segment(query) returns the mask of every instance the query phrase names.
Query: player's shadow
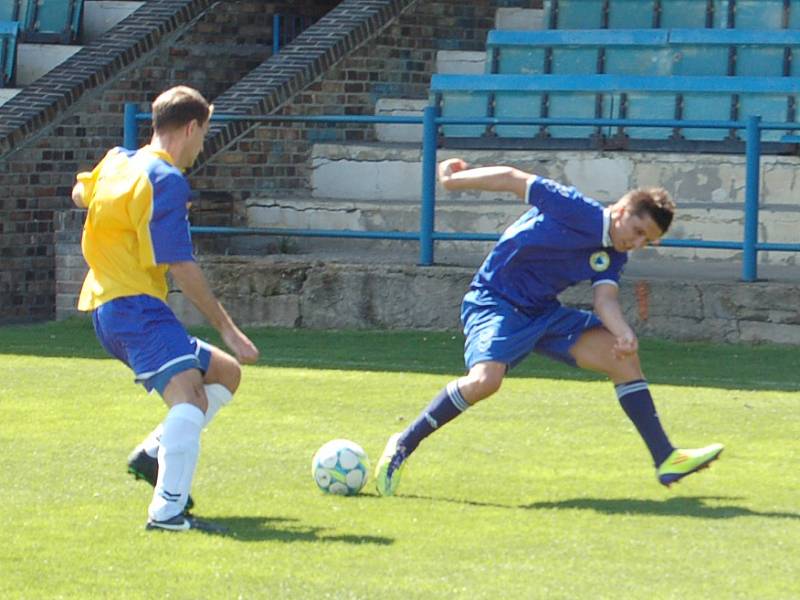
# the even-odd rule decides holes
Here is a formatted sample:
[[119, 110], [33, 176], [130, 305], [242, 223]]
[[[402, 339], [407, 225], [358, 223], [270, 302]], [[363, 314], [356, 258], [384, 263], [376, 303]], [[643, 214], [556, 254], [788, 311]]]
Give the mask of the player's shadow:
[[218, 535], [245, 542], [275, 541], [288, 543], [301, 542], [332, 543], [340, 543], [360, 545], [369, 544], [385, 546], [393, 544], [395, 540], [389, 537], [353, 534], [341, 534], [327, 533], [329, 529], [321, 527], [309, 526], [299, 523], [298, 519], [282, 517], [217, 517], [208, 519], [228, 530]]
[[664, 501], [656, 500], [630, 499], [578, 498], [549, 502], [537, 502], [520, 506], [525, 509], [590, 510], [600, 513], [614, 515], [623, 514], [631, 514], [712, 519], [727, 519], [741, 517], [759, 517], [789, 519], [800, 519], [800, 513], [786, 512], [757, 511], [733, 504], [709, 505], [705, 501], [734, 501], [743, 499], [738, 497], [701, 496], [697, 497], [675, 497]]

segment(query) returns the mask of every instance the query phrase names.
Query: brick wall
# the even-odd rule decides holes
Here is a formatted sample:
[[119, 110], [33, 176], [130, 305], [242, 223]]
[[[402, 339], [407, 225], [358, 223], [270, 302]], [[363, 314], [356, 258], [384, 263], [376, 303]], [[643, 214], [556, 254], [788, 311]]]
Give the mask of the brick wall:
[[[96, 163], [108, 148], [122, 143], [122, 105], [130, 100], [146, 107], [158, 92], [176, 83], [190, 83], [213, 100], [272, 53], [272, 14], [277, 10], [290, 10], [320, 17], [336, 4], [336, 0], [306, 0], [298, 2], [267, 2], [242, 0], [220, 3], [207, 13], [211, 0], [149, 0], [146, 6], [118, 25], [105, 39], [82, 50], [51, 73], [36, 82], [0, 108], [0, 185], [5, 192], [0, 200], [0, 323], [49, 319], [56, 316], [56, 305], [63, 308], [75, 303], [73, 291], [82, 275], [73, 249], [66, 248], [75, 234], [63, 229], [80, 225], [75, 216], [58, 216], [61, 211], [71, 212], [69, 196], [75, 173]], [[56, 262], [57, 248], [69, 258]], [[56, 240], [56, 224], [62, 229], [62, 242]]]
[[[122, 142], [122, 104], [131, 100], [145, 108], [158, 92], [178, 82], [193, 85], [214, 101], [219, 112], [264, 115], [277, 109], [286, 114], [372, 114], [376, 100], [381, 96], [424, 97], [438, 49], [481, 50], [498, 6], [531, 6], [529, 0], [484, 0], [467, 4], [456, 0], [304, 0], [292, 2], [262, 2], [255, 0], [224, 0], [209, 9], [212, 0], [151, 0], [101, 41], [83, 50], [0, 109], [0, 183], [7, 192], [0, 205], [0, 322], [46, 319], [70, 314], [81, 273], [75, 247], [80, 219], [70, 208], [69, 193], [76, 172], [94, 164], [108, 148]], [[299, 192], [308, 188], [306, 165], [312, 144], [316, 139], [371, 140], [371, 128], [292, 125], [250, 127], [238, 124], [214, 127], [199, 167], [191, 174], [193, 188], [202, 192], [193, 210], [192, 221], [199, 224], [241, 223], [237, 208], [244, 198], [272, 191]], [[278, 55], [270, 58], [273, 11], [286, 10], [325, 17]], [[145, 142], [150, 132], [142, 128], [140, 142]]]

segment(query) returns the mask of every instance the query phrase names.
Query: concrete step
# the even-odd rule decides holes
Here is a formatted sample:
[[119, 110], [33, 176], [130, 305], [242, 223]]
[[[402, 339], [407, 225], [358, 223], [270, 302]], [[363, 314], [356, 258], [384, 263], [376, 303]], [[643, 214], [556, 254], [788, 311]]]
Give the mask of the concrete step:
[[12, 98], [22, 91], [21, 88], [0, 88], [0, 107], [7, 102]]
[[116, 0], [85, 0], [84, 6], [81, 35], [82, 44], [88, 44], [100, 38], [109, 30], [140, 7], [146, 3], [142, 1]]
[[[419, 144], [422, 138], [422, 125], [382, 124], [375, 124], [375, 132], [378, 140], [383, 142]], [[394, 98], [382, 98], [377, 100], [375, 112], [376, 116], [422, 116], [422, 112], [428, 104], [427, 100], [400, 99]]]
[[[679, 203], [702, 203], [711, 207], [727, 203], [743, 206], [745, 193], [745, 158], [741, 155], [669, 153], [616, 153], [564, 151], [457, 150], [442, 149], [437, 152], [438, 161], [458, 155], [474, 165], [506, 164], [575, 186], [589, 196], [603, 202], [612, 202], [633, 187], [660, 185], [671, 191]], [[313, 197], [349, 200], [418, 200], [421, 188], [421, 144], [334, 144], [320, 143], [313, 146], [311, 183]], [[800, 163], [798, 156], [762, 156], [761, 165], [761, 203], [768, 205], [785, 205], [800, 209], [800, 181], [796, 176]], [[493, 200], [499, 198], [498, 194], [482, 193], [464, 193], [464, 199]]]
[[[420, 205], [418, 201], [387, 200], [344, 201], [330, 198], [298, 199], [250, 198], [245, 206], [248, 226], [296, 229], [342, 229], [358, 231], [420, 231]], [[453, 199], [452, 194], [442, 194], [436, 204], [436, 230], [441, 232], [500, 233], [526, 210], [526, 206], [515, 199], [462, 201]], [[736, 205], [719, 205], [712, 207], [690, 203], [681, 207], [669, 235], [672, 239], [741, 240], [743, 235], [743, 213]], [[410, 248], [411, 253], [417, 251], [417, 242], [401, 242], [385, 240], [332, 240], [324, 238], [295, 237], [281, 243], [294, 252], [347, 251], [357, 247], [359, 252], [380, 253], [391, 252], [392, 248]], [[760, 240], [766, 242], [785, 242], [795, 240], [800, 229], [800, 211], [784, 206], [773, 206], [760, 212]], [[637, 262], [668, 258], [683, 261], [741, 261], [741, 251], [650, 247], [634, 253]], [[449, 263], [476, 265], [492, 246], [493, 242], [438, 241], [436, 245], [437, 258]], [[791, 266], [796, 264], [796, 255], [792, 253], [760, 253], [760, 263]], [[269, 244], [275, 241], [249, 239], [250, 250], [240, 245], [237, 250], [250, 253], [257, 250], [258, 244]]]
[[496, 13], [495, 24], [496, 29], [507, 30], [539, 30], [548, 28], [545, 22], [545, 13], [544, 9], [527, 9], [506, 7], [508, 8], [498, 8]]

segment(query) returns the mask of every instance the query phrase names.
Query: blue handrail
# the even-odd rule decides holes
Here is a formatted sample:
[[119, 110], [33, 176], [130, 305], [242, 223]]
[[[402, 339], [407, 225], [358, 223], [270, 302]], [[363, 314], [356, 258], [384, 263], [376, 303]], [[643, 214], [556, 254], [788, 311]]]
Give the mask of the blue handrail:
[[[422, 124], [422, 182], [419, 231], [368, 231], [309, 229], [193, 226], [192, 232], [200, 234], [251, 235], [256, 234], [286, 236], [368, 239], [415, 240], [420, 242], [420, 265], [427, 266], [434, 264], [434, 241], [497, 241], [500, 233], [436, 232], [435, 227], [435, 200], [437, 135], [439, 126], [449, 124], [587, 125], [599, 126], [746, 129], [746, 187], [744, 211], [744, 236], [742, 241], [679, 239], [664, 239], [658, 244], [665, 247], [742, 250], [742, 281], [751, 282], [757, 280], [757, 256], [759, 251], [800, 252], [800, 244], [786, 243], [758, 243], [759, 179], [761, 148], [761, 131], [766, 130], [800, 130], [800, 124], [763, 122], [759, 116], [750, 116], [746, 121], [638, 119], [547, 118], [512, 119], [490, 117], [472, 118], [441, 118], [435, 106], [429, 106], [424, 109], [423, 116], [302, 116], [213, 114], [213, 122], [322, 122], [376, 124]], [[124, 113], [124, 146], [129, 149], [138, 148], [138, 122], [151, 120], [152, 114], [139, 111], [136, 104], [126, 103]]]

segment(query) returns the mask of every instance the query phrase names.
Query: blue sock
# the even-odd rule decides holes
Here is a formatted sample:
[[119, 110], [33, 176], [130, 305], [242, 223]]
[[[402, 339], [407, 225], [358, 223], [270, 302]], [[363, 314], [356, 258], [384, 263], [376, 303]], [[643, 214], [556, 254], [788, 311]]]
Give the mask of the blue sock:
[[398, 446], [402, 446], [406, 457], [411, 454], [422, 440], [466, 410], [469, 406], [462, 396], [458, 388], [457, 381], [453, 380], [432, 400], [429, 405], [403, 433], [398, 441]]
[[662, 427], [646, 382], [645, 380], [636, 380], [615, 386], [618, 399], [628, 417], [634, 424], [649, 450], [656, 466], [660, 465], [674, 449]]

